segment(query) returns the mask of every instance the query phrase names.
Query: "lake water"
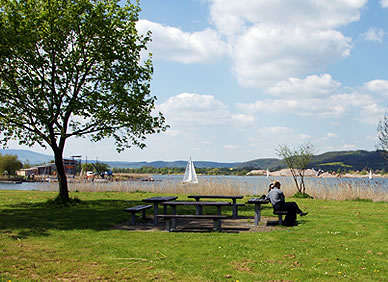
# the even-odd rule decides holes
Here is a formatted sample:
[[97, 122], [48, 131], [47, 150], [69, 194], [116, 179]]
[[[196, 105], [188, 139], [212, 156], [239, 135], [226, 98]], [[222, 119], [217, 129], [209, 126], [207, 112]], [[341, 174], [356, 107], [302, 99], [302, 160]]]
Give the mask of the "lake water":
[[[311, 188], [328, 190], [349, 189], [367, 190], [373, 192], [388, 193], [388, 178], [375, 178], [371, 180], [367, 178], [319, 178], [305, 177], [306, 188], [307, 194]], [[259, 195], [266, 193], [268, 186], [275, 178], [271, 177], [257, 176], [199, 176], [200, 185], [212, 187], [224, 185], [239, 190], [242, 194]], [[110, 191], [113, 186], [120, 186], [120, 191], [147, 190], [154, 190], [162, 192], [173, 186], [182, 187], [181, 183], [183, 176], [179, 175], [153, 175], [152, 178], [156, 181], [137, 181], [119, 182], [99, 183], [97, 182], [84, 184], [69, 184], [70, 189], [74, 185], [80, 186], [85, 185], [96, 188], [96, 191]], [[21, 184], [8, 184], [0, 183], [0, 190], [22, 190], [57, 191], [57, 183], [32, 183], [24, 182]], [[288, 187], [293, 190], [295, 189], [292, 177], [276, 177], [282, 184], [282, 189], [287, 189]]]

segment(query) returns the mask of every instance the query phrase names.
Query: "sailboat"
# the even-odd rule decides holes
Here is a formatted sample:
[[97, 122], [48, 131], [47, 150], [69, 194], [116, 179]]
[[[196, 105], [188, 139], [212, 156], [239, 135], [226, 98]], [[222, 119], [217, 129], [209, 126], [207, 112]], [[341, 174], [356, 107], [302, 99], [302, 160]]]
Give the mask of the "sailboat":
[[266, 172], [266, 176], [268, 179], [270, 175], [269, 170], [268, 168]]
[[369, 173], [369, 179], [373, 179], [372, 172], [372, 170], [370, 170]]
[[187, 164], [183, 180], [183, 183], [197, 184], [198, 182], [198, 180], [194, 165], [193, 160], [192, 162], [191, 156]]

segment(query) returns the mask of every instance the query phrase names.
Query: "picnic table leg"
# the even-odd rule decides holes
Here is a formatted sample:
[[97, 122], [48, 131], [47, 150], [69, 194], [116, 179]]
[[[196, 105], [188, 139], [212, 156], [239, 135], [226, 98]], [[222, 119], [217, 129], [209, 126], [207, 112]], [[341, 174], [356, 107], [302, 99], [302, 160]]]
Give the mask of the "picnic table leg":
[[142, 210], [142, 219], [145, 220], [146, 218], [146, 210]]
[[170, 232], [171, 230], [171, 219], [167, 218], [165, 219], [166, 221], [166, 230]]
[[232, 218], [235, 219], [237, 218], [238, 214], [236, 199], [232, 199], [233, 201], [233, 214]]
[[[221, 219], [217, 219], [217, 230], [221, 230]], [[221, 206], [217, 206], [217, 215], [221, 215]]]
[[[171, 220], [171, 229], [176, 229], [176, 220], [177, 219], [173, 218]], [[176, 206], [172, 206], [172, 214], [175, 215], [176, 215]]]
[[158, 203], [155, 202], [153, 203], [154, 207], [154, 225], [157, 226], [158, 224]]
[[197, 205], [196, 208], [196, 215], [202, 215], [203, 213], [203, 211], [202, 206]]
[[135, 212], [131, 212], [131, 224], [134, 225], [135, 223], [135, 216], [136, 218]]
[[216, 231], [221, 231], [221, 219], [213, 219], [213, 230]]
[[[196, 206], [196, 215], [202, 215], [203, 214], [203, 210], [202, 206]], [[201, 200], [198, 198], [194, 199], [198, 202]]]
[[261, 218], [260, 204], [255, 204], [255, 226], [258, 226], [259, 223]]
[[164, 214], [168, 214], [168, 209], [167, 205], [164, 205], [164, 206], [163, 210]]

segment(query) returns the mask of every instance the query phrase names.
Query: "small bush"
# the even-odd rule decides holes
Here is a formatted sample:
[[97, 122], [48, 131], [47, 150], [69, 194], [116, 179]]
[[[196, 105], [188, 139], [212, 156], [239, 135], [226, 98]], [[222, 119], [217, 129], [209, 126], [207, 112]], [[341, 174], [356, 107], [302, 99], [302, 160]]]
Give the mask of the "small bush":
[[357, 197], [357, 198], [351, 200], [351, 201], [364, 202], [374, 202], [370, 199], [361, 198]]
[[313, 199], [313, 197], [306, 193], [296, 192], [298, 193], [296, 193], [291, 197], [298, 198], [306, 198]]

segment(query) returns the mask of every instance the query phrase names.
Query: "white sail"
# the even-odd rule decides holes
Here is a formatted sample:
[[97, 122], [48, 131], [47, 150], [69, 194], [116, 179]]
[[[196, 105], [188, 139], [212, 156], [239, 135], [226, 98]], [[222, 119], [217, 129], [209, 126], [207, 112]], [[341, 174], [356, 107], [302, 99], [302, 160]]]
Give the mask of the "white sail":
[[188, 183], [197, 184], [198, 182], [198, 180], [194, 165], [194, 164], [192, 161], [191, 156], [187, 164], [183, 180], [183, 183]]
[[267, 169], [266, 174], [267, 179], [270, 175], [269, 170], [270, 169]]
[[372, 170], [370, 170], [369, 173], [369, 179], [373, 179]]

